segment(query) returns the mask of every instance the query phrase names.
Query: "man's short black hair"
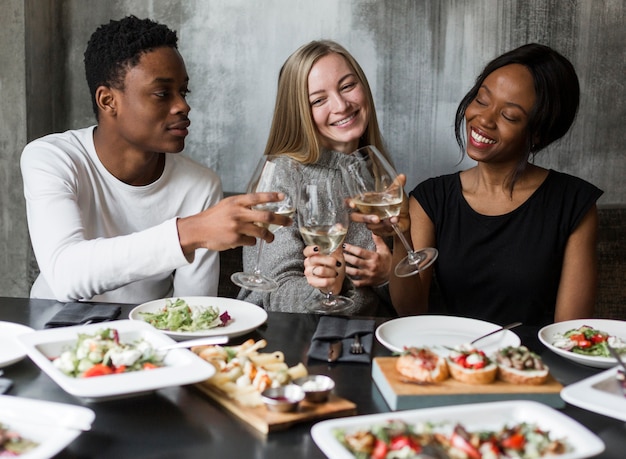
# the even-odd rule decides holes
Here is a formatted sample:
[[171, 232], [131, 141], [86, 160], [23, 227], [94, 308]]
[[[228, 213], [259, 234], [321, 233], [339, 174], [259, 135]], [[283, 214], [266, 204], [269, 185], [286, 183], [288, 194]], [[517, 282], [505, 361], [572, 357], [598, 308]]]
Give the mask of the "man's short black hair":
[[140, 57], [145, 53], [160, 47], [170, 47], [177, 48], [177, 37], [176, 32], [163, 25], [149, 19], [140, 19], [132, 15], [119, 20], [112, 20], [107, 24], [102, 25], [92, 34], [84, 54], [84, 60], [86, 77], [92, 100], [94, 113], [98, 119], [98, 110], [95, 99], [96, 89], [101, 86], [123, 89], [123, 81], [127, 70], [138, 64]]

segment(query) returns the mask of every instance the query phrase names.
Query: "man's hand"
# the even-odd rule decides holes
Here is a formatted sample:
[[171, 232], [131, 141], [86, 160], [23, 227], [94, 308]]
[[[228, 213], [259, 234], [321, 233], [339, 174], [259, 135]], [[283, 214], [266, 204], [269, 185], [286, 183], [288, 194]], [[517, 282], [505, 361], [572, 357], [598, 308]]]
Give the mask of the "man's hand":
[[269, 202], [281, 201], [284, 197], [283, 193], [267, 192], [232, 196], [222, 200], [217, 204], [196, 215], [178, 219], [177, 223], [180, 242], [184, 252], [187, 256], [199, 248], [203, 248], [220, 251], [243, 245], [255, 245], [257, 237], [269, 243], [273, 241], [274, 235], [266, 228], [270, 224], [288, 226], [292, 224], [291, 218], [266, 211], [254, 210], [253, 206]]

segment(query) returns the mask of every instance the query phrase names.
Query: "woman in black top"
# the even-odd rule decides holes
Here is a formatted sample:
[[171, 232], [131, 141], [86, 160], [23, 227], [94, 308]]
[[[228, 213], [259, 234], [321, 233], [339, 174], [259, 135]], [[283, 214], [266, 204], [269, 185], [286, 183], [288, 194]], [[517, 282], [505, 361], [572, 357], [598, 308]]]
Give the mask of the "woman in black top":
[[[447, 313], [477, 318], [502, 324], [518, 320], [527, 325], [541, 325], [552, 322], [593, 316], [596, 287], [596, 248], [597, 218], [596, 201], [603, 192], [581, 179], [539, 167], [529, 162], [530, 157], [567, 133], [576, 115], [579, 99], [579, 84], [574, 68], [567, 59], [547, 46], [528, 44], [501, 55], [488, 64], [458, 107], [455, 126], [457, 141], [470, 158], [477, 162], [476, 166], [462, 172], [426, 180], [412, 191], [409, 198], [410, 234], [414, 247], [437, 247], [439, 255], [434, 267]], [[392, 276], [390, 288], [394, 307], [402, 315], [427, 313], [432, 268], [418, 275], [406, 278]], [[394, 243], [394, 264], [406, 255], [401, 243]]]

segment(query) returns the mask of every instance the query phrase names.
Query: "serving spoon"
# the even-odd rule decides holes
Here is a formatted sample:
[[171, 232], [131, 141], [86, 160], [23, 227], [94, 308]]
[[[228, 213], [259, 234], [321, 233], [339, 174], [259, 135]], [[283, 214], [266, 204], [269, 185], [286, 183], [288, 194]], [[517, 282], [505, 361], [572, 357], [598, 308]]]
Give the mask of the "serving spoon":
[[606, 344], [608, 349], [610, 353], [617, 361], [626, 372], [626, 364], [622, 359], [620, 355], [615, 348], [608, 344], [608, 341]]
[[469, 343], [470, 346], [473, 345], [480, 340], [487, 337], [500, 332], [507, 330], [509, 330], [518, 326], [522, 325], [522, 322], [513, 322], [483, 335], [473, 340]]

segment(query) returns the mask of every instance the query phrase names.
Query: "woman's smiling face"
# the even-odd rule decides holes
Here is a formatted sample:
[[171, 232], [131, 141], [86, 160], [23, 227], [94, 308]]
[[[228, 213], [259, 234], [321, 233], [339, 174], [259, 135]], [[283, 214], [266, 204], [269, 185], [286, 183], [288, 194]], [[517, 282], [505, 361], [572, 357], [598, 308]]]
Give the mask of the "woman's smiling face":
[[332, 53], [319, 59], [313, 66], [308, 76], [308, 87], [309, 101], [313, 119], [318, 131], [320, 142], [326, 148], [346, 153], [350, 153], [356, 149], [360, 138], [367, 128], [369, 117], [369, 110], [368, 101], [360, 81], [345, 59], [340, 54]]
[[517, 163], [526, 152], [528, 135], [527, 128], [530, 114], [534, 106], [536, 98], [533, 79], [530, 72], [525, 66], [518, 64], [510, 64], [496, 70], [486, 77], [475, 98], [468, 106], [465, 113], [468, 156], [476, 161], [504, 163], [508, 162]]

